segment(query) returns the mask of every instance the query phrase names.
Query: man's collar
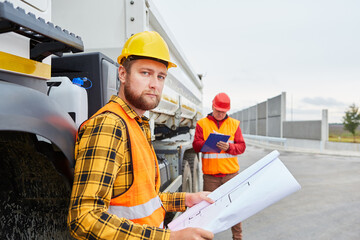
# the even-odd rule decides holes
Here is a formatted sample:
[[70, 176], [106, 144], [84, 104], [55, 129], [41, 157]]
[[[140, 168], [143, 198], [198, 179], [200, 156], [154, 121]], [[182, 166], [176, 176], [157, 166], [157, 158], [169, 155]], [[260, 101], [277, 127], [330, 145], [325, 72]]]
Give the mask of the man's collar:
[[207, 117], [208, 118], [213, 121], [216, 122], [223, 122], [224, 121], [229, 117], [227, 113], [224, 118], [225, 119], [219, 120], [221, 121], [216, 120], [214, 116], [213, 117], [213, 112], [212, 112], [208, 114]]
[[112, 95], [110, 99], [110, 101], [111, 101], [115, 102], [121, 106], [126, 113], [131, 119], [135, 119], [140, 122], [144, 121], [148, 122], [150, 120], [145, 116], [139, 116], [126, 102], [119, 97], [115, 95]]

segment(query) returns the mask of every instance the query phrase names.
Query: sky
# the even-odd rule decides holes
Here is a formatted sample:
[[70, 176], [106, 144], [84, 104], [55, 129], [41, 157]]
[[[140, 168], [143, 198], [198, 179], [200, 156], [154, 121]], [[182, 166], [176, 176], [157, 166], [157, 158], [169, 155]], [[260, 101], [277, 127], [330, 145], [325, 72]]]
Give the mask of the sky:
[[341, 123], [345, 112], [351, 104], [360, 105], [360, 1], [355, 0], [202, 0], [152, 0], [193, 68], [198, 73], [204, 75], [203, 101], [204, 113], [211, 112], [211, 100], [218, 92], [225, 92], [231, 97], [231, 107], [230, 114], [265, 101], [286, 92], [286, 120], [321, 120], [322, 109], [328, 109], [329, 123]]

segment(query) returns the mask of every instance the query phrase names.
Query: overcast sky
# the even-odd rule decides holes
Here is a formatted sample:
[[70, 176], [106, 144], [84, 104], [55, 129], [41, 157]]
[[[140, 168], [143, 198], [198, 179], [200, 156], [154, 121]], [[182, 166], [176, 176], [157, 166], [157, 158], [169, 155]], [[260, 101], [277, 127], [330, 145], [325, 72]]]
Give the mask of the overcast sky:
[[232, 101], [231, 113], [249, 107], [286, 92], [287, 120], [321, 120], [321, 109], [329, 109], [329, 122], [341, 122], [345, 110], [353, 103], [360, 105], [360, 0], [354, 0], [200, 0], [152, 0], [196, 72], [204, 74], [204, 113], [210, 111], [212, 98], [219, 92], [227, 92]]

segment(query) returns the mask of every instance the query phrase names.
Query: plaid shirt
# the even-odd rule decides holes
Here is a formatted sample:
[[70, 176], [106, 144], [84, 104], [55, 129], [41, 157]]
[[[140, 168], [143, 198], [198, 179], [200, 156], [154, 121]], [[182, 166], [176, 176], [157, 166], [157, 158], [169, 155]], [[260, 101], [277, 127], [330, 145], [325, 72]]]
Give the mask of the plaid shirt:
[[[135, 224], [129, 220], [107, 213], [107, 211], [112, 196], [118, 196], [126, 192], [132, 184], [133, 178], [132, 165], [130, 161], [130, 156], [131, 152], [128, 148], [128, 140], [125, 122], [112, 112], [106, 112], [90, 119], [87, 123], [79, 132], [75, 147], [75, 154], [76, 164], [74, 172], [74, 180], [69, 209], [68, 222], [71, 234], [78, 239], [159, 239], [164, 240], [170, 238], [170, 230], [153, 227], [146, 225]], [[185, 211], [185, 193], [158, 193], [166, 211]], [[136, 120], [146, 136], [148, 141], [151, 146], [151, 136], [148, 118], [144, 117], [139, 117], [123, 100], [116, 96], [112, 96], [110, 100], [119, 104], [131, 118]]]

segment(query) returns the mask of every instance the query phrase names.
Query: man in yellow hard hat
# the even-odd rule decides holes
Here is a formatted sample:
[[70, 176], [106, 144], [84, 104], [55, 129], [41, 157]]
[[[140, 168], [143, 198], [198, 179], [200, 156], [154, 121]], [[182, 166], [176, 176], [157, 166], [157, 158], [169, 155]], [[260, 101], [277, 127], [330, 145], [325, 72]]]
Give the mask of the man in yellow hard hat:
[[[213, 98], [212, 107], [213, 112], [206, 117], [201, 119], [197, 122], [193, 144], [193, 147], [196, 152], [202, 152], [202, 170], [204, 174], [203, 177], [203, 189], [206, 191], [212, 191], [214, 190], [238, 174], [239, 166], [237, 156], [245, 151], [246, 146], [242, 134], [239, 121], [228, 116], [227, 113], [230, 109], [230, 97], [225, 93], [219, 93]], [[216, 145], [219, 151], [219, 152], [211, 149], [203, 150], [203, 146], [210, 134], [215, 132], [230, 136], [228, 142], [220, 141]], [[233, 240], [242, 240], [242, 231], [241, 222], [232, 227]]]
[[76, 163], [68, 219], [69, 229], [73, 237], [81, 239], [211, 239], [215, 236], [211, 232], [198, 228], [189, 228], [179, 231], [171, 231], [163, 228], [165, 211], [185, 211], [186, 207], [190, 207], [204, 200], [212, 202], [207, 196], [208, 192], [190, 193], [159, 193], [160, 183], [159, 169], [156, 156], [151, 141], [149, 119], [144, 116], [145, 112], [154, 108], [159, 104], [168, 69], [177, 66], [170, 61], [169, 51], [165, 42], [157, 32], [142, 32], [132, 36], [125, 44], [118, 61], [121, 65], [118, 71], [121, 85], [117, 96], [112, 96], [109, 102], [89, 119], [80, 126], [75, 147], [75, 155]]

